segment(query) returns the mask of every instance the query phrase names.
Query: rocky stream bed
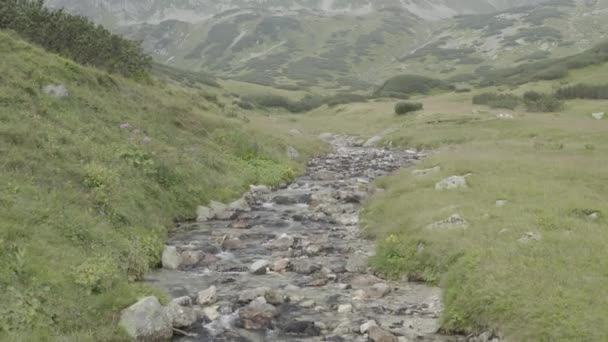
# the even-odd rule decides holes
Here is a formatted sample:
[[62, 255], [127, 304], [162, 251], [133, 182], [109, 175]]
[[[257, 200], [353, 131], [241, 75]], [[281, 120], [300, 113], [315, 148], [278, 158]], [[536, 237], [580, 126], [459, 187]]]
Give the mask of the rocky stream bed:
[[[442, 306], [440, 289], [421, 284], [391, 281], [373, 273], [368, 263], [375, 250], [374, 242], [363, 238], [359, 226], [359, 213], [362, 203], [370, 193], [373, 179], [409, 165], [424, 156], [418, 152], [363, 146], [350, 137], [330, 137], [334, 152], [309, 161], [307, 172], [291, 184], [275, 189], [256, 185], [239, 200], [229, 205], [213, 203], [208, 207], [199, 207], [197, 222], [183, 223], [178, 226], [163, 254], [164, 269], [147, 276], [149, 284], [167, 291], [175, 300], [164, 309], [170, 329], [165, 329], [164, 334], [178, 341], [373, 341], [382, 342], [413, 341], [459, 341], [464, 339], [437, 334]], [[159, 310], [157, 300], [148, 298], [148, 305]], [[136, 308], [131, 311], [131, 322], [139, 316]], [[148, 328], [159, 322], [149, 322]]]

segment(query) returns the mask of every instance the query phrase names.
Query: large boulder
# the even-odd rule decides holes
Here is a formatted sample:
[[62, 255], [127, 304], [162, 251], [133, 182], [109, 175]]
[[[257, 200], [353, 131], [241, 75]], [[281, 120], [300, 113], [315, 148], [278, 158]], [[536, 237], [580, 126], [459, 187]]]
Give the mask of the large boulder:
[[167, 314], [169, 318], [172, 322], [173, 327], [178, 328], [183, 328], [192, 326], [196, 322], [198, 318], [196, 313], [191, 307], [179, 305], [179, 304], [175, 302], [171, 302], [166, 309]]
[[146, 297], [122, 311], [119, 324], [128, 334], [132, 338], [137, 341], [151, 342], [158, 341], [165, 341], [170, 339], [173, 334], [173, 323], [171, 319], [156, 297]]
[[176, 246], [166, 246], [162, 254], [161, 259], [162, 264], [163, 268], [173, 270], [178, 269], [182, 262], [182, 256], [177, 250]]

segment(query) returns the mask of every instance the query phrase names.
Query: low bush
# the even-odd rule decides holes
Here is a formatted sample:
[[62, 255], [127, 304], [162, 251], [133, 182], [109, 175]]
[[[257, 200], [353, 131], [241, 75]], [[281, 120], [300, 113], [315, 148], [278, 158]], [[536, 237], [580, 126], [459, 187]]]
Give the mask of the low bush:
[[555, 112], [559, 111], [564, 108], [563, 102], [554, 95], [550, 94], [541, 93], [534, 91], [527, 91], [523, 96], [523, 101], [527, 111], [530, 112]]
[[519, 105], [520, 101], [519, 97], [515, 95], [511, 94], [503, 94], [491, 92], [479, 94], [474, 96], [472, 100], [473, 104], [482, 105], [486, 105], [495, 108], [504, 108], [514, 110]]
[[581, 84], [577, 84], [575, 85], [568, 86], [560, 88], [556, 91], [555, 96], [560, 99], [577, 99], [575, 98], [584, 99], [608, 99], [608, 84], [599, 85]]
[[417, 94], [429, 94], [433, 89], [448, 90], [453, 89], [453, 86], [442, 80], [427, 77], [418, 75], [409, 75], [399, 75], [389, 79], [375, 92], [374, 96], [392, 96], [402, 94], [408, 95]]
[[423, 105], [422, 103], [412, 102], [398, 102], [395, 106], [395, 113], [398, 115], [404, 115], [413, 112], [418, 111], [423, 109]]

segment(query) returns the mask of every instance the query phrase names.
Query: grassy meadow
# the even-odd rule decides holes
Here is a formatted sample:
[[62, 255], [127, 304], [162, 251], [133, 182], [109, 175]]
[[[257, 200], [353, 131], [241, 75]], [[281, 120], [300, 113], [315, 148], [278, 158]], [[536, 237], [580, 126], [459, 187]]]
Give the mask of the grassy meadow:
[[[0, 31], [0, 261], [0, 340], [19, 341], [118, 341], [126, 338], [115, 326], [120, 310], [154, 291], [136, 282], [149, 268], [157, 266], [167, 232], [176, 220], [193, 218], [196, 206], [212, 200], [227, 201], [236, 198], [252, 184], [276, 184], [290, 180], [301, 170], [307, 158], [323, 148], [320, 142], [305, 135], [289, 136], [290, 122], [255, 112], [243, 112], [233, 105], [229, 96], [203, 86], [186, 88], [152, 80], [140, 83], [76, 64], [25, 43], [11, 34]], [[41, 89], [50, 84], [63, 84], [69, 91], [69, 97], [56, 98], [45, 95]], [[288, 160], [286, 150], [288, 145], [294, 145], [303, 156], [297, 161]]]

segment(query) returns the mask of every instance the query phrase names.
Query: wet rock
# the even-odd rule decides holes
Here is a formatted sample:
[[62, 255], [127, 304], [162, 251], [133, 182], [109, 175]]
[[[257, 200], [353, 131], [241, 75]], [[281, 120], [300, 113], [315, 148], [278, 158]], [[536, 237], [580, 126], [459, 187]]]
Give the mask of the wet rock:
[[323, 247], [319, 245], [314, 244], [306, 247], [305, 250], [306, 254], [311, 257], [316, 256], [318, 256], [323, 251]]
[[451, 176], [437, 183], [436, 184], [435, 189], [440, 191], [445, 190], [451, 190], [461, 188], [466, 188], [467, 184], [466, 177], [462, 176]]
[[251, 265], [249, 271], [253, 274], [258, 275], [262, 275], [267, 273], [267, 270], [270, 263], [266, 260], [258, 260]]
[[285, 251], [292, 247], [293, 246], [295, 242], [295, 238], [289, 235], [285, 234], [283, 234], [283, 235], [271, 243], [271, 248], [278, 250]]
[[174, 303], [181, 306], [192, 306], [192, 300], [191, 298], [187, 296], [182, 296], [184, 297], [179, 297], [172, 300], [171, 303]]
[[199, 261], [200, 265], [207, 266], [209, 266], [215, 264], [219, 259], [218, 257], [212, 254], [204, 254], [201, 260]]
[[369, 299], [379, 299], [383, 298], [391, 292], [391, 289], [387, 284], [383, 283], [379, 283], [374, 285], [370, 288], [365, 291], [365, 297]]
[[234, 218], [236, 213], [225, 204], [220, 202], [212, 201], [209, 205], [210, 208], [212, 212], [215, 219], [222, 220], [229, 220]]
[[245, 329], [252, 330], [258, 330], [267, 328], [271, 326], [272, 320], [278, 313], [277, 309], [272, 305], [267, 303], [264, 298], [257, 298], [245, 307], [239, 310], [239, 317], [241, 324]]
[[168, 269], [174, 270], [178, 269], [182, 262], [182, 257], [175, 246], [166, 246], [162, 254], [161, 259], [162, 264], [163, 268]]
[[198, 264], [204, 256], [203, 252], [201, 251], [185, 251], [181, 253], [181, 261], [182, 259], [181, 265], [186, 266], [192, 266]]
[[238, 302], [243, 303], [249, 303], [255, 299], [261, 297], [265, 297], [266, 293], [270, 291], [270, 289], [266, 287], [257, 287], [259, 288], [243, 290], [239, 293]]
[[312, 274], [321, 270], [321, 266], [310, 261], [311, 260], [304, 259], [300, 259], [298, 260], [292, 261], [292, 267], [293, 271], [299, 274], [308, 275]]
[[372, 286], [375, 284], [382, 282], [382, 280], [377, 277], [374, 276], [369, 274], [362, 274], [364, 275], [359, 275], [354, 277], [350, 282], [353, 287], [365, 287]]
[[128, 308], [122, 311], [119, 324], [127, 333], [133, 339], [139, 341], [158, 341], [167, 340], [171, 338], [173, 334], [173, 325], [170, 318], [156, 297], [147, 297], [142, 299]]
[[348, 321], [344, 321], [340, 323], [333, 329], [333, 334], [338, 335], [345, 335], [349, 334], [353, 331], [351, 323]]
[[353, 306], [350, 304], [341, 304], [343, 305], [339, 305], [336, 312], [344, 314], [345, 313], [351, 313], [353, 310]]
[[197, 298], [197, 303], [202, 306], [204, 306], [212, 304], [216, 302], [217, 300], [217, 289], [215, 286], [211, 286], [205, 290], [199, 292]]
[[50, 84], [42, 88], [43, 93], [48, 96], [55, 98], [64, 98], [69, 96], [69, 92], [65, 85], [61, 84]]
[[251, 224], [248, 222], [244, 220], [236, 220], [238, 221], [234, 221], [230, 226], [235, 229], [249, 229], [251, 228]]
[[316, 306], [316, 304], [314, 300], [306, 300], [300, 303], [299, 302], [299, 306], [303, 308], [312, 308]]
[[412, 172], [413, 175], [417, 177], [425, 177], [431, 175], [437, 174], [441, 171], [441, 167], [440, 166], [436, 166], [436, 167], [426, 169], [414, 170]]
[[285, 258], [286, 259], [280, 259], [274, 262], [272, 268], [274, 272], [283, 272], [287, 270], [290, 264], [290, 260]]
[[166, 307], [167, 314], [172, 322], [173, 327], [178, 328], [183, 328], [191, 326], [196, 322], [198, 318], [196, 313], [191, 307], [183, 306], [177, 304], [172, 302]]
[[196, 215], [197, 213], [197, 222], [205, 222], [213, 218], [213, 213], [211, 209], [205, 206], [199, 206], [198, 205]]
[[243, 198], [242, 198], [233, 202], [228, 206], [229, 210], [240, 212], [247, 212], [251, 210], [251, 209], [247, 201]]
[[239, 250], [245, 248], [244, 244], [240, 239], [231, 237], [223, 240], [222, 244], [222, 248], [225, 250]]
[[376, 327], [378, 326], [376, 322], [377, 321], [371, 320], [365, 323], [360, 326], [360, 332], [361, 334], [365, 334], [368, 332], [371, 327]]
[[366, 272], [369, 265], [369, 259], [367, 256], [357, 255], [352, 255], [348, 260], [345, 268], [347, 272], [354, 273], [364, 273]]
[[323, 181], [332, 181], [337, 179], [337, 175], [334, 172], [326, 170], [321, 170], [317, 172], [316, 172], [313, 177], [318, 180]]
[[389, 332], [379, 327], [375, 326], [376, 327], [370, 327], [368, 331], [369, 337], [371, 341], [376, 342], [399, 342], [399, 340], [396, 336]]
[[209, 321], [214, 321], [221, 317], [221, 315], [218, 310], [220, 306], [214, 305], [216, 306], [209, 306], [202, 308], [202, 312], [205, 318]]
[[292, 146], [288, 146], [287, 149], [287, 155], [290, 159], [295, 160], [299, 159], [300, 158], [300, 154], [297, 149], [296, 149]]
[[293, 335], [297, 335], [301, 337], [313, 337], [321, 335], [321, 330], [314, 322], [310, 321], [294, 321], [287, 323], [283, 329], [286, 334]]
[[274, 290], [270, 289], [272, 290], [268, 290], [265, 294], [264, 297], [269, 304], [276, 305], [280, 305], [286, 302], [287, 300], [287, 296], [286, 296], [282, 293], [280, 291]]

